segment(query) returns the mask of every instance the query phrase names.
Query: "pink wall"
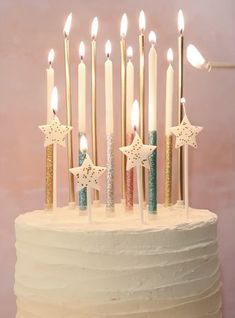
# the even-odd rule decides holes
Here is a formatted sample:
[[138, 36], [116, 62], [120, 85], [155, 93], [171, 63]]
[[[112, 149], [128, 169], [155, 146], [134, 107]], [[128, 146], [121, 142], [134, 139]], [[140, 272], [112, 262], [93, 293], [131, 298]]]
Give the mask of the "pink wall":
[[[59, 113], [61, 120], [65, 120], [63, 57], [63, 45], [62, 28], [67, 15], [71, 10], [74, 15], [73, 27], [71, 33], [71, 45], [73, 88], [74, 122], [76, 132], [76, 68], [78, 60], [78, 44], [80, 40], [89, 41], [90, 23], [95, 14], [100, 18], [100, 31], [98, 41], [98, 110], [100, 148], [99, 152], [100, 164], [105, 164], [104, 124], [102, 120], [104, 116], [104, 89], [103, 85], [104, 65], [104, 43], [109, 37], [113, 44], [113, 54], [115, 81], [115, 129], [116, 133], [115, 142], [116, 149], [120, 145], [119, 66], [119, 21], [124, 10], [128, 15], [129, 21], [128, 43], [134, 47], [134, 63], [138, 66], [137, 22], [140, 9], [145, 9], [147, 20], [147, 30], [155, 29], [158, 37], [159, 75], [159, 110], [158, 123], [160, 140], [159, 145], [159, 186], [158, 201], [162, 201], [163, 142], [166, 51], [170, 45], [176, 51], [177, 28], [176, 23], [178, 9], [182, 8], [185, 14], [186, 26], [185, 35], [187, 43], [195, 43], [205, 55], [215, 60], [235, 61], [235, 24], [234, 20], [235, 4], [233, 0], [216, 1], [212, 0], [177, 0], [113, 1], [101, 0], [93, 1], [69, 0], [65, 1], [47, 0], [34, 1], [26, 0], [0, 0], [0, 94], [1, 98], [0, 117], [1, 140], [0, 169], [0, 199], [1, 203], [0, 230], [0, 318], [13, 318], [15, 311], [15, 299], [13, 293], [15, 254], [14, 245], [14, 217], [26, 211], [43, 207], [44, 187], [44, 161], [43, 138], [37, 126], [45, 122], [46, 111], [45, 70], [48, 50], [53, 46], [56, 52], [55, 68], [60, 100]], [[206, 127], [198, 139], [200, 149], [190, 151], [190, 186], [191, 204], [195, 207], [206, 207], [219, 214], [219, 241], [223, 280], [224, 318], [235, 318], [235, 256], [234, 252], [235, 194], [235, 71], [201, 72], [194, 69], [185, 62], [185, 93], [189, 115], [194, 123]], [[66, 152], [62, 149], [59, 158], [60, 175], [59, 204], [67, 204]], [[116, 185], [120, 180], [119, 176], [120, 152], [116, 150], [115, 161]], [[86, 61], [90, 66], [90, 48], [87, 47]], [[115, 194], [118, 201], [120, 195], [120, 189], [116, 187]], [[88, 103], [88, 115], [90, 111], [90, 103]], [[87, 121], [90, 128], [90, 116]]]

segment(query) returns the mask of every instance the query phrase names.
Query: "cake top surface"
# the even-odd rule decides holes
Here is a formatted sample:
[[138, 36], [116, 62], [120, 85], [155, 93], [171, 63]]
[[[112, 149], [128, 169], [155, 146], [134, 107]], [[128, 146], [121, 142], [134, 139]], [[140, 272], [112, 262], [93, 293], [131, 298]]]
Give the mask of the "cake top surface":
[[217, 217], [215, 214], [207, 210], [189, 208], [189, 217], [187, 217], [184, 208], [174, 207], [166, 208], [160, 205], [158, 207], [158, 214], [153, 217], [148, 215], [147, 211], [145, 211], [145, 224], [140, 224], [140, 219], [138, 211], [138, 207], [135, 207], [133, 213], [125, 213], [121, 205], [116, 205], [115, 210], [115, 216], [111, 217], [107, 217], [105, 211], [105, 206], [101, 204], [101, 206], [93, 208], [93, 223], [89, 225], [87, 217], [88, 216], [79, 214], [79, 209], [69, 209], [68, 207], [58, 208], [52, 211], [42, 210], [37, 210], [23, 214], [17, 217], [15, 221], [16, 225], [28, 226], [37, 228], [41, 228], [59, 231], [77, 231], [81, 230], [92, 231], [107, 231], [144, 230], [158, 230], [160, 231], [166, 229], [188, 229], [202, 226], [206, 223], [216, 223]]

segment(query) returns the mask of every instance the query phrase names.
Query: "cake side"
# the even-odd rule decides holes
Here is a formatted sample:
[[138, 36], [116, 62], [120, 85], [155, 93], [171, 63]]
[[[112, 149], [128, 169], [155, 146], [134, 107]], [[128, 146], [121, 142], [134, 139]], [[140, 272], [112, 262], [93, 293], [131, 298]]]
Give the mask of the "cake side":
[[37, 211], [20, 216], [16, 220], [16, 245], [17, 255], [15, 291], [17, 296], [17, 318], [49, 317], [51, 318], [68, 317], [72, 318], [83, 317], [91, 318], [108, 317], [142, 318], [151, 317], [161, 318], [220, 317], [221, 300], [220, 295], [220, 278], [217, 247], [217, 236], [216, 232], [217, 218], [214, 214], [208, 211], [191, 209], [189, 220], [185, 216], [184, 211], [160, 208], [156, 220], [148, 221], [146, 225], [140, 226], [137, 213], [128, 216], [123, 214], [119, 207], [117, 217], [110, 219], [103, 217], [104, 209], [100, 207], [97, 211], [94, 224], [88, 225], [85, 217], [79, 217], [78, 212], [61, 209], [54, 212]]

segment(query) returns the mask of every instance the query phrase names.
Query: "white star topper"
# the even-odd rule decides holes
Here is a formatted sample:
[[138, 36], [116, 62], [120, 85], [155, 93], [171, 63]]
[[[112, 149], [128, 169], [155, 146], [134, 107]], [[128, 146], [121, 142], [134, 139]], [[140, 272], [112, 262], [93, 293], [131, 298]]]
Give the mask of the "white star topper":
[[121, 147], [120, 149], [127, 157], [127, 163], [126, 170], [129, 170], [134, 167], [140, 165], [144, 166], [145, 168], [149, 168], [149, 163], [148, 158], [151, 153], [156, 149], [156, 146], [152, 145], [144, 145], [141, 139], [137, 133], [136, 134], [133, 141], [131, 145], [125, 147]]
[[61, 124], [57, 116], [54, 116], [53, 120], [49, 123], [51, 124], [43, 125], [39, 126], [39, 129], [44, 133], [45, 137], [44, 147], [46, 147], [52, 144], [58, 144], [65, 147], [65, 138], [66, 136], [72, 128], [72, 127], [65, 125]]
[[203, 128], [204, 127], [194, 126], [192, 125], [189, 120], [186, 114], [185, 114], [183, 119], [180, 125], [179, 126], [171, 127], [170, 130], [176, 137], [176, 143], [175, 147], [178, 148], [184, 145], [189, 145], [195, 148], [197, 148], [196, 137], [199, 134]]
[[76, 177], [78, 187], [77, 188], [78, 191], [82, 190], [83, 188], [88, 187], [93, 188], [99, 190], [99, 185], [98, 180], [100, 176], [104, 173], [106, 169], [105, 167], [95, 166], [90, 158], [88, 154], [86, 154], [86, 156], [81, 166], [69, 169], [72, 174]]

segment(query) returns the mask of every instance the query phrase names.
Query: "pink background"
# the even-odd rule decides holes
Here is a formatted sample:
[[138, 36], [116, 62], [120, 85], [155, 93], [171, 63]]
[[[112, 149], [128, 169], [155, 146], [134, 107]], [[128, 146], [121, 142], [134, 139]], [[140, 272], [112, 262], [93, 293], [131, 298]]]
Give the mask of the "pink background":
[[[90, 49], [88, 45], [90, 37], [90, 22], [96, 14], [100, 21], [100, 31], [98, 37], [98, 110], [99, 144], [99, 163], [105, 165], [104, 104], [104, 44], [107, 39], [111, 39], [113, 46], [112, 59], [114, 63], [115, 89], [115, 173], [116, 183], [115, 196], [118, 201], [120, 197], [120, 154], [117, 149], [120, 144], [120, 110], [119, 81], [120, 77], [119, 56], [119, 24], [122, 13], [127, 12], [129, 19], [129, 28], [127, 40], [134, 48], [134, 59], [137, 76], [138, 72], [138, 49], [137, 32], [138, 14], [141, 9], [145, 9], [147, 21], [147, 33], [152, 29], [156, 31], [158, 39], [157, 45], [159, 62], [158, 85], [159, 108], [158, 113], [159, 147], [158, 201], [162, 203], [163, 193], [163, 142], [165, 90], [166, 50], [171, 46], [176, 53], [177, 45], [177, 12], [180, 7], [184, 10], [186, 24], [185, 37], [186, 44], [195, 43], [208, 58], [224, 61], [235, 61], [235, 24], [234, 20], [235, 4], [233, 0], [220, 1], [210, 0], [171, 0], [145, 1], [69, 0], [65, 1], [47, 0], [34, 1], [26, 0], [0, 0], [0, 88], [1, 95], [0, 118], [1, 139], [0, 168], [0, 199], [1, 203], [0, 230], [0, 318], [12, 318], [15, 314], [15, 300], [13, 292], [15, 258], [14, 239], [14, 219], [18, 214], [37, 208], [43, 208], [44, 194], [44, 160], [43, 137], [37, 126], [45, 122], [46, 114], [46, 91], [45, 72], [48, 51], [52, 46], [56, 52], [55, 68], [57, 85], [59, 90], [59, 118], [65, 122], [63, 43], [62, 29], [67, 15], [71, 10], [74, 15], [71, 36], [72, 87], [74, 116], [74, 138], [77, 133], [77, 116], [76, 75], [78, 59], [78, 43], [84, 39], [86, 46], [86, 59], [88, 70], [90, 66]], [[206, 127], [198, 138], [199, 149], [190, 151], [190, 193], [192, 206], [211, 209], [219, 215], [219, 242], [223, 284], [224, 318], [235, 318], [235, 258], [234, 249], [235, 237], [234, 233], [235, 219], [234, 209], [235, 197], [235, 71], [216, 71], [209, 73], [195, 70], [185, 60], [185, 94], [189, 116], [194, 123]], [[59, 149], [59, 205], [67, 204], [67, 193], [66, 150]], [[87, 123], [90, 131], [90, 98], [88, 98], [87, 109]], [[136, 98], [138, 95], [138, 77], [136, 77]], [[102, 200], [106, 193], [101, 192]]]

